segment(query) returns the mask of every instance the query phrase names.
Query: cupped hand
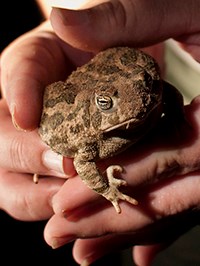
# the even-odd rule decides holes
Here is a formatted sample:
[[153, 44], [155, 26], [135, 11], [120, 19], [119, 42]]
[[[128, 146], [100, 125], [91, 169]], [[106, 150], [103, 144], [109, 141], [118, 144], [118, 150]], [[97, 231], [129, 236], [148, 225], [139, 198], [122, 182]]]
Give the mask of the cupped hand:
[[[64, 8], [53, 8], [51, 15], [51, 19], [54, 30], [63, 40], [78, 48], [91, 51], [95, 51], [103, 49], [107, 47], [121, 45], [129, 45], [137, 47], [145, 47], [160, 42], [169, 38], [173, 38], [179, 41], [184, 47], [198, 61], [200, 61], [200, 53], [199, 49], [200, 41], [200, 29], [199, 18], [200, 0], [193, 0], [189, 2], [186, 0], [182, 1], [178, 0], [174, 1], [168, 0], [164, 1], [156, 0], [152, 0], [148, 1], [144, 0], [139, 1], [131, 0], [97, 0], [69, 1], [50, 0], [53, 6], [59, 6]], [[70, 8], [76, 10], [70, 10], [65, 8]]]
[[[53, 206], [55, 214], [49, 221], [45, 229], [45, 238], [48, 244], [54, 247], [61, 246], [71, 241], [75, 240], [74, 251], [74, 257], [80, 263], [86, 260], [91, 263], [100, 257], [111, 251], [133, 245], [142, 245], [162, 243], [164, 245], [168, 244], [190, 228], [199, 223], [200, 193], [199, 194], [200, 180], [200, 97], [197, 97], [191, 104], [185, 107], [186, 121], [181, 124], [178, 131], [165, 122], [160, 124], [144, 142], [137, 146], [133, 146], [130, 150], [105, 163], [107, 165], [111, 163], [122, 165], [125, 170], [123, 177], [128, 183], [130, 189], [129, 193], [139, 201], [138, 206], [133, 206], [125, 202], [119, 202], [122, 209], [122, 214], [117, 214], [111, 204], [103, 198], [92, 191], [85, 186], [78, 176], [67, 181], [53, 198]], [[144, 247], [137, 247], [134, 253], [137, 261], [148, 262], [153, 253], [161, 247], [159, 244], [150, 248]], [[104, 164], [100, 167], [105, 168]]]
[[[65, 79], [70, 72], [78, 66], [88, 61], [93, 55], [92, 53], [84, 52], [72, 47], [68, 44], [59, 39], [52, 29], [48, 20], [35, 29], [21, 36], [8, 46], [2, 53], [0, 59], [1, 66], [0, 70], [1, 78], [1, 90], [3, 99], [0, 106], [1, 112], [0, 137], [2, 145], [1, 146], [0, 166], [2, 171], [2, 177], [7, 176], [28, 177], [27, 182], [32, 181], [32, 175], [35, 173], [42, 175], [49, 176], [64, 177], [74, 175], [74, 169], [71, 161], [66, 158], [63, 159], [50, 151], [41, 141], [35, 129], [38, 127], [40, 119], [44, 87], [51, 82], [58, 80]], [[5, 206], [1, 207], [20, 220], [26, 217], [22, 213], [18, 214], [14, 212], [21, 208], [14, 209], [14, 205], [8, 201]], [[27, 191], [27, 195], [21, 194], [20, 200], [31, 194]], [[2, 195], [6, 196], [11, 181]], [[52, 182], [42, 178], [41, 183]], [[45, 194], [41, 194], [45, 201]], [[13, 183], [18, 181], [13, 178]], [[37, 220], [37, 214], [33, 217]], [[35, 188], [34, 184], [29, 184]], [[154, 51], [158, 51], [157, 47]], [[30, 202], [30, 198], [26, 202]], [[16, 187], [12, 186], [13, 190]]]
[[32, 130], [38, 127], [41, 114], [43, 94], [45, 86], [55, 81], [66, 79], [70, 72], [79, 65], [81, 65], [92, 56], [88, 53], [82, 52], [69, 46], [69, 45], [63, 42], [56, 36], [51, 27], [50, 23], [46, 21], [37, 28], [21, 36], [8, 46], [1, 54], [1, 86], [3, 97], [5, 97], [15, 126], [19, 129]]

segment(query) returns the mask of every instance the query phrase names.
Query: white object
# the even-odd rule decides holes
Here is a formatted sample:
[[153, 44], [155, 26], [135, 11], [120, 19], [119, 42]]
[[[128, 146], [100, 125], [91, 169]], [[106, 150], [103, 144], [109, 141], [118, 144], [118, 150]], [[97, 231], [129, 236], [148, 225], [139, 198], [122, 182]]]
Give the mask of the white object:
[[180, 48], [180, 47], [177, 42], [171, 39], [166, 42], [167, 47], [166, 52], [166, 79], [169, 81], [176, 87], [181, 91], [184, 96], [185, 102], [186, 104], [190, 102], [193, 98], [200, 94], [200, 64], [193, 59], [187, 52]]

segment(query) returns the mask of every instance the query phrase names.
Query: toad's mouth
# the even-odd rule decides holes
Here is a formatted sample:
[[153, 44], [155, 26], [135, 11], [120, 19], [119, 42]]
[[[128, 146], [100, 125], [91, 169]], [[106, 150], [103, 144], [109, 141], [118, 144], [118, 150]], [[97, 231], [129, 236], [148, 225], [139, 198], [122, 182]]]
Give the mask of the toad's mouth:
[[153, 127], [158, 121], [161, 117], [162, 117], [163, 113], [161, 108], [153, 108], [146, 116], [140, 117], [142, 116], [135, 118], [137, 117], [131, 118], [111, 126], [104, 130], [104, 133], [109, 134], [111, 134], [115, 132], [120, 132], [123, 134], [132, 132], [140, 134], [140, 133], [143, 134]]
[[138, 127], [144, 123], [144, 119], [139, 119], [141, 120], [134, 118], [132, 118], [117, 124], [109, 127], [110, 128], [105, 129], [104, 133], [105, 132], [109, 132], [117, 130], [130, 130], [134, 129]]
[[103, 134], [107, 136], [107, 138], [111, 137], [113, 138], [115, 137], [123, 139], [130, 139], [135, 141], [139, 140], [142, 136], [146, 135], [146, 134], [152, 127], [152, 123], [149, 123], [150, 122], [149, 119], [140, 119], [132, 118], [134, 119], [129, 119], [118, 124], [110, 127], [105, 130]]

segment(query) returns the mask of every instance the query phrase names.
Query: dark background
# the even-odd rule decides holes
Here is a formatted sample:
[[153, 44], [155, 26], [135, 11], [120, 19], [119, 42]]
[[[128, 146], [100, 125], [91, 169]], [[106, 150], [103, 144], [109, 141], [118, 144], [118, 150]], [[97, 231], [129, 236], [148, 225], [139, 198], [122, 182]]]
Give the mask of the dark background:
[[33, 28], [39, 24], [43, 19], [41, 14], [37, 6], [34, 1], [28, 0], [24, 1], [1, 1], [0, 9], [1, 13], [0, 20], [0, 52], [8, 44], [17, 37], [23, 33]]

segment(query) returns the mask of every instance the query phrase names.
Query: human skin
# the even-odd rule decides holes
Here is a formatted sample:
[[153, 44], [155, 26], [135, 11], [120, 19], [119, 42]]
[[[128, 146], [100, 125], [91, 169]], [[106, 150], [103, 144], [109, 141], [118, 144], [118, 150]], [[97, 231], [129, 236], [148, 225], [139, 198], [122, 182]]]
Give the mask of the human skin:
[[[38, 28], [12, 43], [3, 53], [1, 59], [1, 83], [3, 95], [7, 102], [14, 123], [17, 128], [12, 128], [13, 132], [18, 129], [34, 130], [38, 125], [41, 112], [43, 89], [45, 85], [59, 79], [63, 79], [71, 70], [89, 60], [94, 53], [109, 46], [124, 44], [143, 47], [171, 37], [181, 41], [181, 45], [197, 60], [200, 61], [199, 46], [199, 9], [200, 1], [190, 1], [190, 5], [185, 1], [130, 1], [115, 1], [114, 4], [105, 4], [86, 11], [74, 11], [54, 9], [51, 15], [51, 22], [56, 33], [61, 37], [63, 41], [59, 40], [54, 34], [49, 24], [45, 23]], [[79, 209], [85, 202], [88, 207], [95, 196], [83, 186], [77, 177], [69, 180], [62, 186], [63, 180], [55, 178], [57, 185], [54, 191], [60, 191], [54, 196], [48, 197], [48, 192], [44, 201], [48, 203], [45, 218], [51, 217], [54, 209], [55, 213], [46, 228], [45, 235], [47, 242], [51, 245], [56, 246], [60, 245], [59, 236], [63, 239], [62, 244], [69, 242], [63, 237], [69, 234], [61, 228], [55, 233], [55, 229], [62, 219], [64, 227], [68, 221], [63, 218], [62, 210], [68, 211], [59, 196], [70, 188], [73, 184], [83, 190], [74, 201], [70, 201], [70, 213], [74, 212], [73, 206]], [[169, 158], [175, 161], [179, 160], [180, 168], [193, 172], [198, 164], [198, 150], [196, 145], [189, 145], [186, 141], [178, 150], [178, 155], [176, 147], [169, 154], [166, 150], [157, 157], [156, 149], [160, 147], [154, 138], [155, 149], [145, 147], [151, 156], [145, 157], [148, 162], [150, 174], [148, 178], [154, 180], [157, 175], [152, 175], [157, 165], [162, 164], [163, 171], [167, 171]], [[25, 147], [26, 142], [20, 140], [25, 138], [17, 138], [16, 144], [5, 150], [17, 159], [14, 165], [2, 165], [2, 180], [13, 180], [10, 175], [14, 173], [18, 176], [29, 179], [35, 171], [49, 175], [48, 169], [44, 168], [42, 155], [46, 147], [40, 148], [38, 154], [41, 161], [36, 170], [33, 166], [21, 165], [25, 154], [28, 163], [32, 162], [33, 156], [29, 159]], [[105, 254], [107, 240], [102, 237], [100, 241], [104, 251], [92, 245], [93, 240], [78, 241], [74, 248], [74, 255], [79, 262], [90, 252], [100, 252], [90, 260]], [[23, 213], [13, 214], [15, 204], [20, 195], [27, 195], [25, 186], [19, 190], [13, 190], [16, 196], [12, 202], [6, 195], [6, 190], [15, 187], [11, 181], [4, 186], [6, 182], [2, 182], [2, 208], [19, 219], [24, 219]], [[123, 176], [134, 187], [147, 180], [146, 174], [142, 175], [143, 162], [136, 164], [135, 160], [141, 157], [137, 154], [132, 157], [133, 162], [125, 172], [130, 177]], [[188, 202], [179, 205], [179, 210], [171, 208], [172, 214], [181, 213], [186, 210], [190, 210], [192, 205], [198, 208], [198, 196], [196, 199], [198, 185], [197, 183], [183, 198]], [[173, 198], [171, 193], [167, 192], [171, 187], [164, 183], [163, 187], [169, 196], [163, 198], [163, 191], [159, 186], [157, 200], [163, 199], [158, 209], [165, 217], [170, 216], [167, 206], [171, 206], [170, 202], [179, 202], [181, 198]], [[140, 230], [148, 224], [149, 220], [144, 218], [139, 227], [132, 225], [128, 229], [123, 226], [123, 218], [121, 228], [112, 228], [112, 224], [106, 224], [102, 231], [89, 232], [88, 236], [98, 236], [115, 229], [116, 233], [130, 231]], [[185, 193], [185, 185], [189, 185], [195, 179], [190, 175], [184, 175], [184, 179], [179, 179], [180, 191], [176, 185], [174, 195]], [[145, 253], [151, 255], [153, 248], [137, 248], [135, 252], [136, 258], [141, 257], [148, 262], [148, 256], [141, 256]], [[33, 214], [35, 210], [34, 220], [41, 217], [38, 210], [29, 196], [28, 205]], [[188, 107], [189, 116], [198, 113], [199, 99]], [[74, 170], [70, 160], [66, 160], [68, 165], [64, 171], [70, 176]], [[182, 150], [189, 146], [191, 148], [190, 153], [185, 153], [185, 161], [180, 155]], [[136, 169], [140, 169], [141, 176], [132, 175], [130, 169]], [[107, 208], [98, 213], [98, 217], [105, 215], [111, 209]], [[95, 216], [90, 216], [91, 220], [86, 224], [94, 224]], [[80, 219], [80, 232], [85, 228], [81, 221], [85, 220]], [[71, 232], [77, 237], [78, 233], [71, 227]], [[40, 140], [36, 139], [37, 146], [41, 147]], [[198, 183], [199, 177], [197, 171], [195, 180]], [[145, 197], [151, 194], [151, 186]], [[111, 242], [120, 243], [113, 238]], [[194, 135], [198, 135], [195, 127]], [[10, 160], [7, 164], [11, 164], [14, 160]], [[146, 242], [150, 236], [146, 234]], [[196, 120], [194, 127], [200, 121]], [[79, 49], [87, 50], [87, 52], [80, 51]], [[76, 47], [72, 49], [68, 44]], [[134, 220], [137, 213], [133, 213]], [[132, 240], [131, 245], [137, 241]], [[19, 155], [19, 150], [24, 152]], [[164, 178], [169, 176], [165, 173]], [[174, 175], [175, 180], [179, 177]], [[3, 136], [2, 141], [7, 137]], [[156, 31], [156, 35], [151, 33]], [[5, 179], [5, 175], [10, 178]], [[185, 179], [189, 183], [184, 183]], [[162, 197], [158, 197], [160, 192]], [[198, 137], [195, 143], [198, 143]]]
[[[78, 48], [91, 51], [100, 50], [107, 47], [122, 44], [140, 47], [145, 47], [160, 42], [169, 38], [173, 38], [179, 41], [190, 54], [198, 61], [200, 56], [199, 48], [200, 38], [200, 27], [198, 21], [200, 4], [200, 0], [193, 0], [189, 2], [186, 0], [167, 1], [153, 0], [148, 1], [144, 0], [139, 1], [135, 0], [107, 0], [107, 4], [105, 1], [98, 0], [96, 1], [89, 1], [91, 6], [101, 2], [105, 4], [95, 6], [92, 8], [84, 10], [76, 8], [76, 10], [70, 10], [54, 8], [50, 16], [53, 28], [58, 35], [65, 41]], [[51, 0], [52, 3], [56, 3], [58, 0]]]

